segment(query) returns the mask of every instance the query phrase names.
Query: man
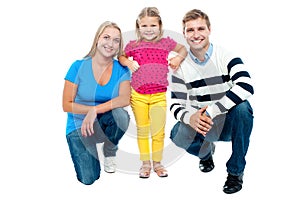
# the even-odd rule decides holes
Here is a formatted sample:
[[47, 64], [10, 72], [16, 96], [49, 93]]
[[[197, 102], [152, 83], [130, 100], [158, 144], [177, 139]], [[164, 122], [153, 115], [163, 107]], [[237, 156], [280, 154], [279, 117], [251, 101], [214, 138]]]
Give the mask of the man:
[[194, 9], [186, 13], [183, 19], [183, 30], [184, 36], [190, 48], [189, 54], [179, 69], [172, 74], [171, 89], [171, 105], [170, 109], [174, 116], [178, 121], [172, 129], [170, 139], [178, 146], [185, 149], [187, 152], [200, 158], [199, 168], [203, 172], [210, 172], [214, 167], [213, 156], [215, 146], [213, 142], [218, 141], [232, 141], [232, 153], [226, 164], [228, 175], [223, 188], [224, 192], [229, 194], [237, 192], [242, 189], [244, 171], [246, 163], [245, 157], [248, 149], [253, 123], [253, 112], [250, 104], [247, 100], [254, 92], [251, 82], [250, 76], [240, 58], [234, 54], [210, 42], [209, 37], [211, 30], [210, 22], [208, 16], [200, 10]]

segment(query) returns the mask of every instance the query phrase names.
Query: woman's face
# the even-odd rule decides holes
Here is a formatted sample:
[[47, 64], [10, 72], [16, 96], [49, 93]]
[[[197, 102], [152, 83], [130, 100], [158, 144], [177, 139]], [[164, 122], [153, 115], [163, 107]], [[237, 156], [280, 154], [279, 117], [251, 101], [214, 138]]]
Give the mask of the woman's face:
[[97, 45], [98, 52], [104, 56], [107, 57], [114, 57], [117, 53], [119, 50], [119, 48], [121, 40], [121, 34], [119, 30], [115, 28], [111, 27], [106, 27], [103, 32], [99, 37]]

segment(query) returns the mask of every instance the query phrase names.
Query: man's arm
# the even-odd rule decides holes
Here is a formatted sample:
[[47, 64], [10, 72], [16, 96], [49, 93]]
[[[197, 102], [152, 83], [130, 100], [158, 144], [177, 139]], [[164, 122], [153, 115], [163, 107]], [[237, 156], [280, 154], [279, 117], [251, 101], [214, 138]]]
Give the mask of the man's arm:
[[176, 119], [184, 123], [189, 125], [196, 131], [206, 137], [206, 133], [210, 130], [213, 123], [211, 118], [210, 117], [206, 115], [206, 112], [207, 106], [202, 108], [198, 110], [190, 106], [189, 107], [188, 96], [188, 90], [187, 88], [181, 72], [180, 67], [179, 70], [173, 73], [171, 77], [171, 82], [170, 86], [171, 90], [171, 105], [170, 110], [173, 114], [175, 118]]
[[238, 57], [230, 57], [229, 61], [223, 63], [225, 68], [227, 67], [228, 74], [232, 82], [232, 86], [225, 94], [222, 98], [210, 106], [208, 106], [207, 111], [211, 117], [212, 118], [216, 117], [218, 115], [226, 113], [233, 107], [241, 103], [246, 100], [255, 93], [254, 92], [250, 75], [247, 70], [245, 65], [242, 60]]

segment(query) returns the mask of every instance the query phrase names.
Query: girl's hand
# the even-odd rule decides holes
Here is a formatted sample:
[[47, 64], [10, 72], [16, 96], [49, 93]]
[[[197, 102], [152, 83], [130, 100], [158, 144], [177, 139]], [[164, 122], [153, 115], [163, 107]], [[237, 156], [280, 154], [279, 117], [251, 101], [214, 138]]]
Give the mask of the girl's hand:
[[81, 132], [83, 137], [92, 136], [90, 135], [94, 134], [94, 131], [93, 127], [96, 117], [97, 117], [97, 113], [95, 107], [92, 107], [86, 115], [83, 121], [81, 128]]
[[169, 66], [173, 69], [176, 70], [178, 69], [180, 65], [183, 60], [183, 58], [179, 55], [178, 55], [174, 57], [169, 59], [168, 62]]
[[137, 71], [140, 67], [140, 66], [137, 61], [133, 60], [133, 58], [131, 57], [128, 58], [131, 62], [130, 66], [129, 64], [128, 66], [131, 71], [132, 72], [133, 72]]

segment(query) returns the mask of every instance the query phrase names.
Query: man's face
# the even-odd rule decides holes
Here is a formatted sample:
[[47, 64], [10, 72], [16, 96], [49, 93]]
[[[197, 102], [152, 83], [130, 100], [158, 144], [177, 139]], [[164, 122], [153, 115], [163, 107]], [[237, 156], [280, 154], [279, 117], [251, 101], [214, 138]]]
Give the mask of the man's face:
[[192, 20], [185, 23], [184, 36], [185, 37], [187, 42], [192, 50], [207, 50], [209, 45], [209, 41], [210, 29], [207, 25], [205, 20], [201, 18], [197, 18], [199, 19]]

